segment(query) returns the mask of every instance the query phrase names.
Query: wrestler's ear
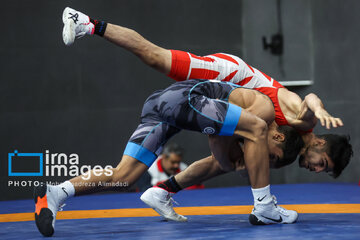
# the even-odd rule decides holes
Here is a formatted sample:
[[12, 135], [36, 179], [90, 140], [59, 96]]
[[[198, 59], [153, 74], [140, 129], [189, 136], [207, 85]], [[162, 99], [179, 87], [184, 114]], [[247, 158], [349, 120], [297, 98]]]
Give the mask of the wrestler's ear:
[[285, 135], [282, 133], [276, 131], [273, 136], [273, 138], [272, 136], [273, 140], [277, 141], [278, 142], [284, 142], [285, 140]]
[[312, 141], [314, 142], [314, 146], [324, 146], [326, 144], [326, 140], [324, 139], [318, 138], [316, 138]]

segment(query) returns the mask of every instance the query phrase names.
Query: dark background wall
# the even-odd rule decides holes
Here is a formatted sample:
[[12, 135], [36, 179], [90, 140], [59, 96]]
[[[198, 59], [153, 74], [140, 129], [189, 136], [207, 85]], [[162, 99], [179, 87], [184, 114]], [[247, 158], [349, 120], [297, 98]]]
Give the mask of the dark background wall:
[[[64, 8], [70, 6], [96, 18], [135, 29], [151, 41], [166, 48], [186, 50], [202, 55], [218, 52], [228, 52], [242, 57], [250, 64], [261, 69], [278, 80], [303, 77], [313, 79], [315, 85], [293, 89], [302, 96], [313, 91], [320, 96], [328, 110], [345, 120], [345, 127], [331, 132], [351, 134], [355, 155], [350, 165], [337, 181], [355, 182], [359, 180], [360, 165], [357, 160], [360, 129], [358, 122], [360, 114], [359, 99], [359, 36], [358, 26], [360, 1], [281, 1], [286, 53], [283, 60], [289, 64], [285, 66], [287, 73], [286, 77], [279, 74], [278, 59], [262, 49], [261, 36], [275, 33], [278, 27], [273, 13], [277, 1], [223, 1], [219, 0], [169, 1], [164, 0], [150, 1], [143, 0], [77, 1], [3, 1], [0, 13], [3, 20], [0, 42], [0, 200], [31, 197], [31, 187], [8, 187], [9, 181], [36, 180], [63, 181], [67, 177], [8, 177], [8, 154], [16, 149], [20, 152], [25, 152], [78, 153], [81, 165], [117, 165], [130, 135], [137, 125], [143, 102], [153, 91], [168, 86], [172, 81], [165, 76], [146, 66], [132, 54], [114, 46], [98, 37], [84, 37], [69, 48], [64, 45], [61, 38], [62, 28], [61, 14]], [[328, 175], [308, 173], [294, 164], [281, 170], [272, 171], [271, 183], [283, 183], [333, 181]], [[173, 139], [186, 149], [185, 162], [190, 163], [209, 154], [206, 137], [197, 133], [183, 132]], [[233, 173], [206, 182], [207, 187], [247, 184], [247, 180]], [[316, 132], [323, 133], [324, 129], [317, 127]], [[296, 70], [296, 62], [302, 71]]]

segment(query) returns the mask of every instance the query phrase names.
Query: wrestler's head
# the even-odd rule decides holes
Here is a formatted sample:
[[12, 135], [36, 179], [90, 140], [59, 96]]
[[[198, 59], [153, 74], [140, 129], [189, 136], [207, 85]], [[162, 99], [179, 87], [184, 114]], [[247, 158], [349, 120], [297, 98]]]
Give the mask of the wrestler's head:
[[317, 135], [312, 141], [309, 147], [308, 146], [299, 158], [299, 166], [307, 169], [311, 171], [315, 171], [317, 173], [325, 171], [326, 172], [330, 172], [333, 177], [337, 178], [348, 164], [353, 153], [352, 147], [349, 142], [350, 138], [349, 136], [330, 134], [325, 134], [323, 135]]
[[279, 168], [290, 164], [296, 160], [297, 156], [304, 145], [304, 143], [301, 137], [297, 131], [293, 128], [289, 126], [277, 126], [276, 124], [272, 124], [269, 126], [268, 137], [268, 142], [270, 157], [270, 167], [275, 168]]
[[167, 145], [166, 145], [161, 156], [161, 164], [163, 168], [164, 171], [169, 175], [175, 175], [178, 171], [179, 173], [180, 164], [182, 160], [183, 156], [183, 150], [180, 146], [175, 143], [171, 143]]

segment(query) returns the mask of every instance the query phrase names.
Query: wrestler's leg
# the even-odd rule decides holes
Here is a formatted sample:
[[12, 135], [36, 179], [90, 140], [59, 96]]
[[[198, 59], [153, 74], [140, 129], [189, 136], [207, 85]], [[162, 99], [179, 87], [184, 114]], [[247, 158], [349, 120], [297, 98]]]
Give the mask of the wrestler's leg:
[[[107, 190], [120, 190], [125, 189], [135, 183], [136, 181], [148, 168], [145, 164], [132, 157], [124, 155], [121, 160], [117, 167], [112, 169], [100, 171], [97, 170], [96, 172], [92, 171], [90, 173], [86, 173], [85, 176], [78, 176], [70, 180], [69, 180], [73, 185], [75, 189], [75, 193], [77, 196], [80, 195], [102, 191]], [[90, 176], [88, 180], [86, 176]]]
[[167, 75], [177, 81], [181, 81], [191, 79], [199, 79], [218, 80], [222, 81], [226, 78], [228, 82], [232, 78], [233, 78], [238, 70], [236, 70], [239, 66], [240, 59], [234, 56], [222, 54], [216, 54], [209, 56], [198, 56], [191, 53], [178, 50], [169, 50], [158, 46], [146, 39], [134, 30], [114, 24], [107, 24], [107, 26], [104, 34], [104, 38], [120, 47], [121, 47], [131, 52], [137, 56], [147, 65]]
[[91, 35], [95, 34], [103, 37], [114, 44], [127, 50], [135, 54], [146, 64], [165, 74], [170, 73], [171, 63], [171, 51], [160, 47], [147, 40], [134, 30], [124, 27], [96, 20], [91, 18], [85, 14], [68, 7], [63, 10], [63, 21], [64, 25], [63, 30], [63, 40], [66, 45], [72, 45], [75, 40], [85, 35]]
[[147, 40], [137, 32], [131, 29], [124, 27], [112, 24], [107, 24], [106, 30], [104, 34], [104, 38], [120, 47], [121, 47], [133, 53], [137, 56], [146, 64], [165, 74], [170, 74], [171, 64], [172, 58], [171, 51], [158, 46]]
[[[186, 217], [183, 216], [176, 213], [169, 202], [174, 194], [183, 189], [202, 182], [214, 177], [227, 173], [227, 172], [222, 169], [219, 163], [213, 156], [210, 156], [193, 163], [183, 171], [165, 181], [160, 183], [155, 187], [150, 188], [140, 197], [144, 202], [156, 210], [160, 214], [168, 219], [176, 221], [186, 221]], [[235, 152], [229, 155], [233, 161], [231, 171], [243, 169], [243, 158], [240, 146], [239, 144], [233, 145]]]
[[[239, 121], [234, 132], [234, 135], [244, 136], [244, 161], [249, 175], [249, 179], [252, 187], [252, 191], [254, 199], [254, 208], [252, 212], [249, 216], [249, 221], [255, 225], [259, 225], [277, 223], [293, 223], [297, 220], [298, 216], [297, 212], [279, 207], [270, 190], [269, 179], [269, 158], [267, 140], [267, 131], [266, 122], [257, 120], [257, 117], [243, 110]], [[221, 165], [226, 167], [228, 162], [228, 155], [226, 150], [228, 145], [226, 142], [226, 136], [215, 136], [210, 139], [210, 147], [215, 158], [219, 161]]]
[[[244, 167], [243, 153], [241, 147], [237, 138], [228, 137], [224, 140], [227, 140], [227, 142], [223, 142], [224, 148], [223, 147], [224, 152], [228, 152], [228, 156], [229, 160], [227, 163], [226, 167], [220, 165], [219, 161], [214, 158], [214, 156], [210, 156], [200, 160], [196, 161], [189, 166], [183, 171], [175, 175], [175, 180], [179, 185], [183, 189], [193, 185], [201, 183], [207, 180], [212, 178], [226, 173], [231, 171], [244, 170], [245, 166]], [[209, 141], [213, 136], [209, 136]]]
[[71, 45], [76, 39], [81, 37], [86, 34], [91, 35], [95, 34], [103, 37], [114, 44], [127, 50], [133, 53], [141, 59], [144, 63], [165, 74], [177, 81], [181, 81], [189, 79], [202, 79], [231, 80], [240, 69], [239, 65], [242, 60], [235, 56], [227, 54], [215, 54], [207, 56], [198, 56], [191, 53], [178, 50], [169, 50], [156, 45], [146, 39], [137, 32], [131, 29], [117, 25], [95, 20], [80, 12], [70, 8], [65, 8], [63, 15], [64, 26], [63, 31], [63, 40], [66, 45]]
[[193, 185], [201, 183], [207, 180], [212, 178], [226, 173], [226, 171], [222, 170], [218, 162], [212, 157], [214, 156], [210, 156], [205, 158], [204, 158], [193, 163], [184, 170], [176, 175], [175, 178], [176, 181], [182, 189], [189, 187]]
[[162, 122], [158, 114], [156, 105], [158, 96], [161, 92], [157, 91], [148, 98], [145, 103], [142, 111], [141, 122], [130, 138], [125, 150], [121, 161], [117, 167], [109, 170], [100, 171], [97, 169], [80, 176], [76, 177], [57, 186], [51, 186], [47, 185], [36, 187], [34, 191], [35, 206], [36, 208], [35, 214], [36, 224], [40, 232], [46, 236], [51, 236], [54, 232], [55, 220], [59, 206], [63, 205], [66, 199], [75, 195], [84, 194], [113, 188], [122, 189], [131, 185], [150, 167], [157, 157], [166, 141], [181, 130], [171, 126], [165, 122]]
[[104, 34], [104, 38], [120, 47], [121, 47], [131, 52], [137, 56], [147, 65], [167, 75], [177, 81], [181, 81], [191, 79], [225, 80], [228, 81], [235, 77], [236, 78], [235, 82], [239, 81], [239, 75], [235, 75], [241, 68], [239, 64], [244, 62], [235, 56], [227, 54], [215, 54], [207, 56], [198, 56], [188, 52], [177, 50], [169, 50], [158, 46], [146, 39], [134, 30], [114, 24], [107, 24], [107, 26]]
[[208, 157], [200, 160], [193, 163], [187, 168], [183, 171], [167, 180], [158, 184], [154, 187], [150, 188], [144, 192], [140, 198], [141, 200], [151, 207], [161, 215], [167, 219], [170, 220], [182, 222], [187, 221], [187, 218], [181, 215], [176, 213], [172, 207], [172, 201], [171, 197], [177, 192], [185, 188], [202, 182], [208, 179], [227, 173], [221, 169], [219, 163], [211, 156]]
[[227, 73], [228, 69], [232, 69], [226, 65], [224, 61], [214, 61], [214, 59], [207, 57], [197, 56], [191, 53], [178, 50], [169, 50], [158, 46], [146, 39], [134, 30], [114, 24], [107, 24], [106, 30], [104, 34], [104, 38], [118, 46], [123, 48], [131, 52], [137, 56], [147, 65], [167, 75], [177, 81], [181, 81], [189, 79], [212, 79], [223, 80], [223, 76], [228, 76], [231, 72]]
[[[134, 158], [126, 155], [124, 155], [119, 165], [115, 168], [111, 169], [111, 175], [107, 172], [98, 170], [89, 172], [84, 175], [76, 177], [59, 185], [55, 186], [44, 185], [35, 188], [34, 193], [34, 198], [36, 206], [35, 216], [36, 224], [40, 232], [45, 236], [51, 236], [54, 232], [55, 220], [57, 213], [59, 207], [64, 204], [65, 200], [71, 196], [78, 195], [106, 190], [107, 189], [120, 189], [128, 187], [132, 184], [147, 170], [148, 166]], [[86, 178], [91, 174], [89, 179]]]

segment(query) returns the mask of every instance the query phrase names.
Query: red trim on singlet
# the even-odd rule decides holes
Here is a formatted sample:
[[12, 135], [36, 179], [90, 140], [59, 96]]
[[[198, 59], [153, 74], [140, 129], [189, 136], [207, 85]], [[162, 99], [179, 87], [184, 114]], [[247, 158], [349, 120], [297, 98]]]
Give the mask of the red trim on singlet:
[[255, 88], [255, 90], [257, 90], [262, 93], [266, 95], [270, 98], [273, 103], [275, 112], [275, 121], [279, 126], [284, 125], [289, 125], [280, 107], [280, 105], [278, 99], [278, 89], [280, 88], [266, 87], [261, 87], [259, 88]]
[[276, 88], [286, 88], [274, 79], [273, 82], [273, 86]]
[[220, 53], [215, 53], [217, 54], [213, 54], [209, 56], [213, 56], [224, 59], [231, 62], [235, 63], [236, 65], [240, 65], [239, 64], [235, 59], [230, 56]]
[[194, 68], [192, 69], [190, 74], [189, 79], [204, 79], [208, 80], [215, 79], [219, 74], [219, 72], [217, 71], [205, 69], [199, 68]]
[[222, 80], [223, 81], [227, 82], [231, 80], [236, 74], [238, 71], [239, 70], [235, 70]]
[[189, 73], [190, 63], [190, 58], [187, 52], [176, 50], [170, 50], [172, 54], [172, 63], [170, 73], [167, 75], [171, 78], [177, 81], [183, 81], [187, 79], [188, 71]]
[[208, 62], [214, 62], [215, 60], [209, 57], [198, 56], [194, 54], [190, 53], [188, 54], [192, 55], [190, 56], [196, 59], [202, 60]]
[[[209, 80], [214, 79], [220, 74], [220, 72], [208, 69], [200, 68], [192, 68], [191, 71], [189, 78], [190, 79], [205, 79]], [[191, 53], [188, 54], [190, 54], [192, 58], [198, 59], [202, 61], [209, 62], [214, 62], [215, 60], [209, 57], [204, 57], [195, 55]], [[190, 63], [189, 64], [190, 66]]]
[[249, 76], [251, 77], [247, 77], [242, 80], [238, 83], [239, 85], [243, 86], [252, 80], [253, 76]]

